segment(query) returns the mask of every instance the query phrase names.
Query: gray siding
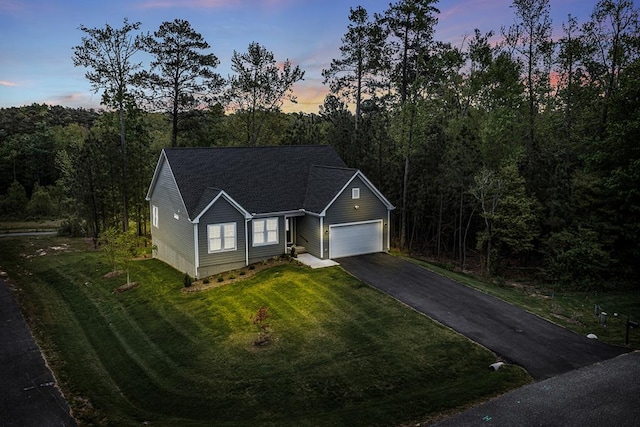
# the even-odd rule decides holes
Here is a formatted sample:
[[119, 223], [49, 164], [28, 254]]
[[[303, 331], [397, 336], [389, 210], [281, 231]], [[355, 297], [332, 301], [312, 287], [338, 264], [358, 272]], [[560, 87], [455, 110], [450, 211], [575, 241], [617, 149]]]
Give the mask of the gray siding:
[[[329, 225], [381, 219], [386, 226], [383, 233], [383, 248], [388, 248], [388, 220], [388, 210], [384, 203], [379, 199], [358, 176], [344, 190], [337, 198], [326, 212], [323, 226], [327, 229]], [[329, 256], [329, 237], [327, 233], [323, 233], [325, 258]], [[360, 199], [352, 199], [352, 188], [360, 188]], [[359, 208], [355, 209], [356, 204]]]
[[304, 246], [307, 252], [316, 257], [321, 259], [320, 246], [320, 218], [308, 215], [297, 218], [296, 243], [301, 246]]
[[280, 216], [278, 219], [278, 227], [279, 241], [277, 244], [260, 246], [253, 246], [253, 227], [252, 222], [247, 223], [249, 238], [248, 240], [249, 244], [249, 264], [253, 263], [276, 256], [282, 255], [286, 253], [286, 233], [284, 220], [284, 216]]
[[[159, 167], [157, 181], [150, 196], [150, 209], [153, 216], [153, 206], [158, 206], [158, 227], [151, 226], [151, 230], [153, 243], [157, 246], [156, 257], [177, 269], [186, 272], [192, 276], [196, 276], [195, 267], [193, 225], [187, 217], [187, 213], [166, 161], [163, 160]], [[177, 214], [178, 220], [173, 216]]]
[[[244, 266], [246, 262], [245, 220], [242, 214], [225, 199], [221, 197], [216, 202], [200, 219], [198, 227], [199, 266], [198, 277], [204, 277]], [[236, 250], [208, 254], [208, 241], [207, 224], [236, 223]]]

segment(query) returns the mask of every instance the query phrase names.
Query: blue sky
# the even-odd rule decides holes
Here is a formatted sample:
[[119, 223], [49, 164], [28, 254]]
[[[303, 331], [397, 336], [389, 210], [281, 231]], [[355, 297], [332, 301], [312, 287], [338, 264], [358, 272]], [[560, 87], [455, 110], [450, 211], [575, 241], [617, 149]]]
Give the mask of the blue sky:
[[[188, 20], [196, 31], [202, 34], [221, 63], [217, 71], [225, 77], [230, 73], [229, 65], [233, 51], [245, 52], [250, 42], [256, 41], [273, 52], [277, 61], [288, 59], [305, 70], [305, 80], [295, 86], [298, 105], [285, 104], [284, 111], [317, 112], [328, 90], [322, 83], [321, 70], [328, 67], [332, 59], [339, 56], [340, 39], [347, 29], [349, 8], [361, 5], [371, 14], [384, 12], [391, 0], [98, 0], [0, 0], [0, 108], [43, 103], [72, 107], [99, 108], [100, 94], [92, 93], [83, 68], [72, 66], [72, 48], [80, 43], [83, 35], [78, 26], [103, 27], [106, 23], [118, 28], [126, 16], [130, 22], [140, 21], [144, 32], [154, 32], [162, 22], [178, 18]], [[493, 29], [498, 35], [501, 27], [514, 23], [510, 0], [440, 0], [436, 6], [441, 12], [435, 38], [459, 46], [465, 34], [472, 34], [475, 27], [485, 32]], [[582, 22], [588, 19], [597, 0], [551, 0], [551, 13], [556, 36], [561, 33], [561, 25], [570, 12]]]

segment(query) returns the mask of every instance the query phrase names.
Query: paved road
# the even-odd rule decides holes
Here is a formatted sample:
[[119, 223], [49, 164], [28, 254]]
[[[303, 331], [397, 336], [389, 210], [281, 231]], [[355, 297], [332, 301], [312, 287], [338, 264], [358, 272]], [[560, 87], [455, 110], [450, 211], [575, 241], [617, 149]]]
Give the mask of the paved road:
[[70, 414], [68, 406], [56, 385], [51, 372], [46, 365], [41, 353], [5, 282], [0, 279], [0, 425], [26, 427], [73, 426], [77, 425]]
[[517, 426], [521, 427], [542, 426], [582, 427], [591, 426], [640, 426], [640, 352], [634, 352], [580, 369], [519, 388], [502, 396], [438, 423], [436, 427], [467, 426]]
[[25, 232], [10, 232], [0, 233], [0, 237], [14, 237], [35, 236], [50, 236], [57, 235], [58, 231], [27, 231]]
[[338, 259], [339, 264], [347, 271], [358, 278], [488, 348], [510, 362], [522, 366], [537, 380], [542, 380], [618, 356], [630, 350], [613, 346], [581, 336], [512, 305], [431, 272], [407, 261], [382, 253]]

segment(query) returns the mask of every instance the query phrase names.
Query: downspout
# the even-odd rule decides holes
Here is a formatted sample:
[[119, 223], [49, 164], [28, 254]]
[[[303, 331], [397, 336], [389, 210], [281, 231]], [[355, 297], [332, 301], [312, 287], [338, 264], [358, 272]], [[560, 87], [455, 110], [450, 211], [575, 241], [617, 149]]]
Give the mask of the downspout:
[[388, 208], [387, 217], [387, 231], [387, 251], [390, 251], [390, 211]]
[[320, 258], [323, 259], [324, 259], [324, 235], [323, 218], [321, 215], [320, 220]]
[[285, 215], [284, 219], [284, 223], [282, 228], [283, 228], [285, 232], [284, 235], [284, 245], [283, 252], [284, 254], [288, 254], [287, 245], [287, 230], [286, 232], [287, 224], [287, 218]]
[[248, 266], [249, 264], [249, 248], [248, 229], [248, 222], [252, 219], [249, 219], [245, 218], [245, 227], [244, 225], [245, 231], [245, 265]]
[[199, 259], [198, 238], [198, 223], [194, 223], [194, 252], [195, 256], [194, 257], [195, 271], [194, 278], [198, 278], [199, 263]]

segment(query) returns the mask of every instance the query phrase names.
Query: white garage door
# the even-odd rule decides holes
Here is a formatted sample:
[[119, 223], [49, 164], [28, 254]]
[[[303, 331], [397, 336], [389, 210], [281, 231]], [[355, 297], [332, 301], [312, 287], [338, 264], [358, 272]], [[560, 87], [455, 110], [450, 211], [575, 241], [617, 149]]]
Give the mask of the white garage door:
[[331, 225], [329, 236], [329, 258], [336, 258], [369, 253], [381, 252], [383, 249], [383, 231], [382, 220], [357, 223], [353, 223], [342, 225]]

